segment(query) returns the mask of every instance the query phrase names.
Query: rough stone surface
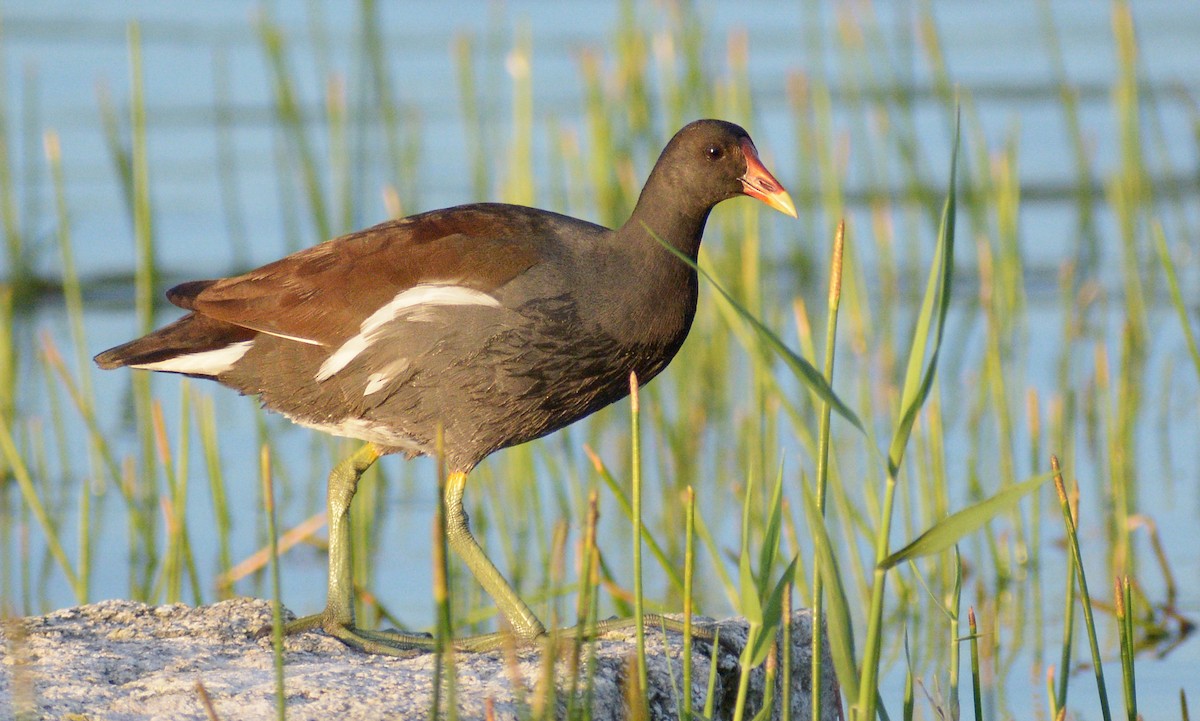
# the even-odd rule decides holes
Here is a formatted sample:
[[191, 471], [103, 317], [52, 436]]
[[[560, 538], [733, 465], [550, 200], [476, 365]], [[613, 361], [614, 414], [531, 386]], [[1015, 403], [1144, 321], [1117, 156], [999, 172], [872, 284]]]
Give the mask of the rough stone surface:
[[[7, 622], [0, 634], [0, 717], [82, 720], [208, 719], [197, 685], [202, 683], [220, 720], [265, 719], [275, 715], [275, 677], [270, 640], [253, 640], [252, 633], [270, 620], [270, 603], [255, 599], [237, 599], [199, 608], [177, 605], [154, 607], [127, 601], [108, 601]], [[289, 720], [331, 719], [428, 718], [432, 700], [433, 654], [416, 652], [409, 658], [373, 656], [352, 651], [323, 633], [300, 634], [285, 640], [285, 687]], [[457, 703], [460, 719], [486, 718], [490, 710], [496, 719], [528, 718], [547, 695], [541, 692], [545, 672], [539, 650], [521, 650], [514, 661], [501, 654], [456, 654]], [[625, 681], [636, 648], [632, 631], [605, 635], [595, 646], [593, 719], [626, 719]], [[660, 631], [646, 634], [651, 719], [676, 719], [676, 690], [681, 688], [681, 637], [668, 633], [665, 647]], [[747, 635], [744, 620], [720, 621], [722, 644], [715, 687], [715, 718], [729, 718], [733, 711], [740, 672], [736, 652]], [[811, 616], [804, 610], [796, 615], [793, 628], [793, 718], [810, 719], [808, 666]], [[697, 709], [704, 708], [712, 646], [699, 641], [694, 644], [693, 701]], [[557, 717], [566, 715], [567, 699], [574, 680], [566, 660], [560, 660], [555, 669]], [[840, 699], [829, 662], [822, 718], [840, 719]], [[761, 667], [752, 674], [748, 711], [760, 707], [766, 675]]]

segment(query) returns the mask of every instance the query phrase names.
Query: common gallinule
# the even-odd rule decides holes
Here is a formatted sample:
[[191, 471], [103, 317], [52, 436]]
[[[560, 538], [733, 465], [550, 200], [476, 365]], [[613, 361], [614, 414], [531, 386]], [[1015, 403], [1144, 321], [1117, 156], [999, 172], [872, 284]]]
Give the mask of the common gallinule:
[[95, 356], [100, 368], [130, 367], [207, 378], [261, 399], [263, 405], [299, 424], [368, 443], [333, 469], [328, 480], [329, 572], [327, 606], [323, 612], [291, 623], [288, 632], [320, 627], [353, 647], [382, 654], [431, 644], [427, 636], [357, 629], [353, 614], [348, 511], [361, 473], [384, 454], [433, 455], [439, 426], [444, 434], [448, 541], [498, 607], [519, 640], [544, 635], [545, 629], [471, 536], [462, 502], [467, 473], [492, 452], [549, 434], [627, 395], [630, 371], [645, 384], [668, 364], [686, 337], [697, 307], [697, 273], [662, 245], [660, 239], [695, 260], [709, 213], [717, 203], [744, 193], [795, 217], [791, 198], [761, 162], [747, 131], [723, 120], [699, 120], [684, 127], [670, 141], [653, 168], [630, 219], [618, 231], [544, 210], [505, 204], [470, 204], [391, 221], [320, 244], [236, 277], [183, 283], [167, 292], [170, 302], [191, 312], [155, 332]]

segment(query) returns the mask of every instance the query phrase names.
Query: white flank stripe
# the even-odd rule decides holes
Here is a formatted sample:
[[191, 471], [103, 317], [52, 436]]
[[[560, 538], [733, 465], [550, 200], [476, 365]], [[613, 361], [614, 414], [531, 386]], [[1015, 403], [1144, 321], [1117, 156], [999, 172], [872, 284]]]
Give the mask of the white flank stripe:
[[343, 369], [355, 358], [380, 337], [384, 326], [406, 313], [419, 312], [422, 307], [450, 305], [473, 305], [499, 307], [499, 302], [490, 295], [473, 289], [451, 285], [422, 284], [401, 292], [389, 302], [374, 312], [361, 323], [359, 332], [344, 343], [322, 364], [315, 378], [319, 382], [326, 380]]
[[156, 362], [132, 365], [132, 368], [199, 375], [216, 376], [228, 370], [247, 353], [253, 344], [253, 339], [232, 344], [217, 349], [182, 355]]

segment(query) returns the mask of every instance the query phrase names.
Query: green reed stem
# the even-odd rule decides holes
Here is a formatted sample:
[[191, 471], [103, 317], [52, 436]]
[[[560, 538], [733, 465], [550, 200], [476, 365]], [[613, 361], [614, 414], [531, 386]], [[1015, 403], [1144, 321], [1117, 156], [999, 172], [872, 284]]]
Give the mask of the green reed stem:
[[[629, 498], [598, 455], [589, 447], [585, 446], [585, 450], [597, 473], [610, 491], [627, 519], [633, 522], [634, 510]], [[642, 526], [640, 531], [642, 539], [665, 573], [672, 586], [682, 592], [684, 588], [684, 582], [678, 569], [648, 528]], [[698, 518], [698, 522], [702, 525], [703, 521]], [[699, 528], [700, 531], [703, 537], [703, 528]], [[634, 523], [636, 529], [639, 525]]]
[[286, 697], [284, 681], [283, 633], [284, 629], [277, 526], [275, 498], [273, 486], [271, 457], [268, 446], [262, 445], [260, 452], [260, 475], [268, 530], [271, 580], [272, 588], [272, 634], [274, 665], [274, 677], [276, 708], [276, 720], [282, 721], [286, 720]]
[[[831, 267], [826, 326], [824, 373], [827, 381], [832, 388], [836, 345], [836, 334], [841, 295], [842, 266], [845, 235], [845, 224], [843, 220], [838, 224], [834, 239]], [[812, 699], [811, 708], [813, 721], [820, 721], [823, 668], [823, 617], [824, 597], [823, 583], [819, 564], [814, 563], [812, 594], [812, 627], [811, 636], [812, 654], [811, 687]], [[821, 404], [816, 475], [816, 503], [821, 516], [825, 517], [826, 489], [829, 472], [829, 456], [831, 437], [831, 404], [826, 400]]]
[[1058, 710], [1065, 708], [1068, 696], [1068, 684], [1074, 639], [1074, 627], [1077, 597], [1076, 586], [1074, 580], [1076, 573], [1075, 561], [1073, 556], [1067, 556], [1067, 586], [1065, 594], [1063, 615], [1064, 633], [1059, 665], [1058, 685], [1053, 698], [1054, 704], [1052, 709], [1056, 714]]
[[[130, 58], [131, 94], [129, 106], [131, 149], [128, 157], [129, 189], [133, 222], [136, 264], [135, 277], [135, 306], [139, 333], [146, 334], [154, 329], [154, 298], [158, 274], [152, 220], [146, 110], [140, 24], [133, 22], [128, 25], [128, 42]], [[159, 492], [156, 466], [152, 403], [149, 373], [133, 374], [132, 383], [141, 450], [140, 477], [135, 477], [134, 496], [138, 500], [134, 512], [143, 518], [138, 525], [143, 529], [140, 579], [135, 575], [135, 598], [149, 598], [158, 564], [158, 554], [154, 532], [159, 505]]]
[[131, 175], [134, 229], [137, 261], [136, 292], [135, 302], [140, 332], [144, 334], [153, 331], [154, 290], [157, 280], [157, 275], [151, 212], [146, 115], [140, 26], [134, 21], [128, 28], [128, 40], [130, 56], [131, 86], [130, 114], [132, 145], [131, 160]]
[[1123, 686], [1128, 721], [1138, 721], [1136, 694], [1134, 655], [1135, 651], [1134, 622], [1132, 611], [1131, 587], [1128, 575], [1114, 580], [1114, 595], [1115, 615], [1119, 625], [1120, 635], [1120, 650]]
[[1198, 377], [1200, 377], [1200, 349], [1193, 331], [1187, 307], [1181, 292], [1174, 261], [1168, 248], [1166, 238], [1161, 223], [1155, 220], [1152, 225], [1152, 232], [1172, 303], [1180, 320], [1180, 325], [1194, 366]]
[[694, 535], [695, 529], [695, 490], [690, 484], [685, 490], [685, 537], [683, 615], [683, 640], [682, 679], [683, 705], [681, 715], [682, 721], [691, 721], [693, 715], [692, 686], [693, 660], [692, 656], [693, 596], [694, 590], [693, 586], [695, 559]]
[[219, 600], [233, 597], [232, 585], [227, 581], [232, 565], [230, 547], [231, 519], [220, 458], [218, 443], [218, 435], [212, 398], [208, 396], [201, 396], [196, 408], [198, 430], [206, 465], [217, 540], [217, 579], [221, 579], [216, 589]]
[[[83, 321], [83, 298], [72, 244], [59, 137], [54, 131], [47, 131], [43, 137], [45, 153], [50, 169], [54, 192], [63, 288], [63, 296], [69, 322], [72, 341], [75, 351], [82, 398], [91, 405], [94, 398], [91, 380], [91, 365], [88, 361], [86, 336]], [[90, 535], [91, 511], [91, 485], [86, 481], [80, 485], [80, 536], [78, 540], [78, 567], [84, 600], [89, 597], [92, 542]], [[88, 445], [89, 473], [93, 478], [100, 477], [102, 462], [93, 436]]]
[[242, 198], [237, 148], [233, 132], [235, 120], [231, 106], [230, 89], [233, 85], [226, 48], [214, 49], [212, 70], [213, 80], [215, 148], [220, 199], [233, 267], [245, 269], [249, 264], [245, 214], [241, 205]]
[[972, 682], [974, 717], [977, 721], [982, 721], [983, 717], [982, 705], [981, 680], [978, 635], [978, 629], [975, 614], [973, 607], [968, 607], [968, 623], [970, 638]]
[[315, 233], [320, 240], [328, 239], [333, 235], [314, 152], [304, 126], [304, 118], [296, 94], [293, 78], [286, 65], [283, 31], [264, 15], [258, 19], [258, 29], [262, 45], [270, 66], [275, 96], [275, 110], [278, 122], [287, 130], [300, 164], [306, 194], [313, 220]]
[[949, 624], [949, 663], [948, 702], [951, 717], [956, 718], [960, 716], [960, 667], [961, 645], [959, 635], [960, 631], [963, 570], [962, 558], [956, 545], [954, 553], [954, 572], [952, 588], [948, 605], [946, 610]]
[[[1090, 645], [1093, 669], [1096, 679], [1103, 718], [1107, 721], [1111, 721], [1111, 717], [1102, 665], [1103, 660], [1100, 652], [1090, 596], [1087, 586], [1078, 537], [1077, 521], [1071, 510], [1057, 457], [1051, 456], [1051, 462], [1055, 485], [1067, 533], [1070, 552], [1075, 566], [1075, 578], [1078, 584], [1083, 612]], [[1061, 670], [1065, 677], [1069, 669], [1065, 668]]]
[[187, 519], [187, 512], [189, 508], [188, 494], [190, 447], [190, 429], [192, 394], [191, 385], [185, 379], [180, 386], [180, 407], [178, 465], [174, 471], [173, 479], [169, 486], [171, 511], [174, 519], [174, 543], [180, 577], [178, 595], [181, 596], [182, 584], [182, 574], [186, 573], [192, 590], [192, 604], [197, 606], [203, 604], [202, 589], [191, 548]]
[[57, 562], [72, 589], [78, 603], [84, 603], [83, 586], [77, 571], [73, 568], [59, 538], [56, 525], [49, 515], [22, 456], [18, 450], [7, 420], [0, 413], [0, 449], [18, 486], [25, 504], [33, 514], [45, 537], [48, 550]]
[[706, 693], [706, 699], [703, 714], [706, 719], [710, 719], [714, 718], [714, 710], [716, 698], [716, 685], [718, 665], [718, 661], [720, 654], [720, 630], [718, 627], [714, 633], [710, 658], [709, 675]]
[[[589, 649], [594, 653], [593, 633], [594, 623], [593, 610], [596, 605], [595, 584], [596, 580], [596, 534], [598, 514], [598, 495], [593, 486], [588, 495], [578, 581], [576, 621], [568, 665], [569, 688], [565, 718], [576, 719], [579, 712], [580, 659], [585, 637], [589, 640]], [[591, 686], [594, 670], [591, 657], [586, 662], [588, 668], [585, 695], [590, 698], [592, 691]], [[591, 702], [583, 704], [584, 709], [591, 710]]]
[[872, 576], [871, 595], [868, 613], [869, 625], [864, 649], [857, 712], [852, 712], [852, 717], [862, 721], [869, 721], [875, 714], [880, 655], [882, 651], [882, 624], [885, 586], [887, 571], [882, 562], [888, 555], [888, 542], [896, 489], [896, 472], [890, 469], [886, 478], [883, 500], [879, 512], [879, 525], [876, 531], [875, 544], [876, 564]]
[[485, 140], [484, 120], [481, 113], [474, 66], [474, 43], [470, 35], [461, 35], [456, 38], [454, 45], [454, 54], [457, 67], [461, 112], [466, 133], [465, 139], [472, 172], [472, 193], [475, 200], [481, 201], [486, 199], [490, 188], [490, 168]]
[[633, 521], [632, 541], [633, 545], [634, 609], [636, 627], [637, 669], [641, 689], [649, 689], [645, 653], [645, 636], [641, 540], [642, 518], [641, 457], [640, 438], [640, 410], [638, 381], [636, 372], [631, 372], [629, 380], [630, 388], [631, 432], [631, 474]]
[[444, 437], [442, 427], [438, 427], [436, 442], [438, 497], [437, 512], [433, 530], [433, 595], [436, 613], [434, 662], [430, 719], [437, 721], [441, 714], [443, 684], [447, 689], [446, 717], [451, 720], [457, 717], [453, 646], [452, 637], [453, 629], [449, 588], [449, 574], [446, 509], [445, 504], [447, 480], [444, 456]]
[[[781, 627], [781, 644], [780, 675], [783, 680], [780, 698], [780, 721], [792, 721], [792, 665], [793, 643], [793, 605], [792, 598], [794, 585], [790, 580], [783, 590], [783, 595]], [[810, 703], [819, 708], [820, 693], [814, 690]], [[818, 624], [814, 622], [810, 627], [813, 634], [817, 633], [816, 629]]]
[[351, 231], [354, 223], [354, 188], [350, 149], [346, 83], [343, 77], [334, 74], [327, 80], [325, 105], [329, 139], [329, 173], [331, 177], [331, 197], [337, 213], [334, 230], [338, 234]]

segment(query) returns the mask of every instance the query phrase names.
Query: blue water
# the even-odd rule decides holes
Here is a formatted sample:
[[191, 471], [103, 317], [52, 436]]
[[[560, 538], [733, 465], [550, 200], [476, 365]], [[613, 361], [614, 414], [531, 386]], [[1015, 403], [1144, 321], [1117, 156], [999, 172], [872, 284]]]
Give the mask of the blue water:
[[[283, 219], [270, 76], [253, 25], [262, 7], [251, 3], [63, 2], [6, 2], [3, 5], [3, 55], [11, 157], [17, 166], [18, 196], [40, 274], [58, 274], [51, 189], [41, 159], [41, 132], [52, 128], [61, 138], [73, 240], [82, 277], [128, 272], [133, 258], [132, 230], [102, 132], [97, 88], [105, 88], [123, 115], [130, 92], [126, 23], [137, 18], [142, 28], [155, 226], [161, 265], [170, 280], [222, 275], [238, 264], [258, 264], [323, 239], [303, 220], [293, 229]], [[417, 210], [474, 200], [452, 46], [459, 34], [470, 33], [477, 43], [476, 70], [489, 131], [502, 149], [509, 139], [511, 85], [502, 58], [522, 32], [532, 40], [535, 102], [543, 130], [550, 115], [563, 127], [581, 128], [580, 51], [608, 54], [621, 9], [617, 3], [537, 1], [486, 4], [385, 3], [379, 12], [396, 98], [420, 149]], [[1070, 184], [1075, 167], [1059, 99], [1050, 91], [1052, 75], [1035, 2], [989, 3], [946, 2], [935, 13], [952, 78], [976, 99], [966, 110], [995, 152], [1011, 139], [1019, 149], [1021, 182], [1029, 188]], [[854, 6], [749, 1], [700, 5], [708, 37], [710, 75], [724, 75], [726, 40], [734, 31], [746, 33], [755, 115], [745, 119], [768, 163], [785, 184], [800, 173], [786, 85], [793, 74], [824, 75], [833, 89], [835, 122], [849, 149], [844, 190], [863, 191], [866, 175], [855, 127], [878, 120], [852, 117], [838, 99], [853, 72], [836, 48], [840, 13], [856, 13]], [[1172, 309], [1162, 303], [1152, 308], [1145, 420], [1139, 428], [1140, 506], [1158, 523], [1181, 588], [1181, 610], [1200, 617], [1200, 555], [1192, 542], [1200, 504], [1197, 482], [1200, 392]], [[1200, 85], [1200, 4], [1165, 0], [1136, 3], [1146, 142], [1152, 174], [1196, 174], [1195, 101]], [[1080, 0], [1053, 3], [1067, 76], [1080, 90], [1080, 117], [1096, 179], [1108, 179], [1121, 159], [1111, 93], [1117, 66], [1108, 4]], [[1063, 324], [1055, 274], [1076, 246], [1077, 216], [1070, 202], [1030, 200], [1022, 208], [1020, 229], [1031, 292], [1027, 352], [1020, 381], [1048, 397], [1056, 391], [1057, 339]], [[300, 96], [317, 116], [328, 70], [359, 83], [357, 3], [277, 3], [265, 7], [288, 37], [290, 69], [300, 77]], [[376, 590], [396, 589], [386, 602], [401, 618], [419, 626], [430, 619], [427, 539], [433, 504], [432, 469], [418, 462], [389, 513], [383, 556], [395, 561], [377, 570]], [[216, 403], [235, 518], [234, 559], [256, 550], [259, 503], [254, 477], [255, 404], [207, 385], [192, 384]], [[1139, 697], [1145, 717], [1175, 717], [1179, 687], [1200, 700], [1200, 650], [1193, 639], [1159, 662], [1147, 654], [1139, 659]], [[881, 6], [881, 35], [894, 62], [881, 64], [903, 81], [928, 89], [931, 75], [913, 32], [913, 9]], [[923, 95], [915, 113], [922, 176], [935, 187], [944, 185], [949, 137], [946, 114], [934, 96]], [[87, 313], [88, 346], [97, 351], [134, 335], [129, 296], [106, 294]], [[288, 605], [304, 612], [320, 605], [325, 571], [321, 553], [294, 551], [284, 575]], [[974, 386], [982, 335], [981, 322], [970, 315], [956, 325], [959, 361], [947, 364], [941, 381], [948, 397]], [[214, 113], [219, 104], [230, 109], [238, 225], [232, 225], [223, 203]], [[379, 187], [390, 175], [383, 158], [373, 158], [358, 178], [359, 211], [346, 225], [359, 227], [387, 217]], [[1100, 213], [1102, 293], [1119, 295], [1121, 270], [1113, 217]], [[1165, 215], [1192, 309], [1200, 286], [1195, 244], [1182, 243], [1178, 217]], [[329, 463], [329, 454], [310, 456], [309, 431], [287, 428], [279, 439], [293, 473]], [[44, 331], [69, 348], [65, 317], [49, 303], [24, 327], [31, 343]], [[204, 489], [193, 489], [192, 538], [196, 549], [210, 547], [211, 512]], [[95, 378], [99, 408], [120, 409], [128, 396], [127, 378], [104, 373]], [[1004, 704], [1017, 718], [1042, 708], [1018, 697], [1029, 663], [1016, 662]], [[27, 362], [24, 407], [31, 417], [45, 409], [42, 380]], [[99, 572], [94, 595], [119, 596], [128, 592], [123, 570]], [[1095, 697], [1087, 674], [1071, 686], [1076, 710], [1093, 717]], [[178, 380], [155, 380], [169, 423], [177, 416]], [[1120, 317], [1114, 309], [1100, 335], [1114, 363], [1119, 356]], [[638, 8], [645, 28], [664, 28], [670, 5], [657, 3]], [[320, 500], [286, 498], [287, 524], [299, 522]], [[102, 548], [124, 549], [124, 529], [116, 519], [101, 530]], [[816, 244], [773, 217], [764, 218], [775, 238]], [[52, 573], [45, 593], [53, 606], [70, 603], [70, 593]], [[1062, 553], [1046, 552], [1046, 583], [1062, 578]], [[974, 238], [963, 233], [959, 264], [974, 269]], [[1193, 190], [1183, 204], [1183, 220], [1195, 225], [1199, 214]], [[120, 439], [122, 419], [112, 410], [100, 422]], [[965, 467], [967, 447], [948, 450], [950, 467]], [[1094, 361], [1080, 353], [1072, 372], [1091, 375]], [[1112, 701], [1119, 707], [1117, 668], [1107, 668]], [[1100, 529], [1085, 526], [1085, 541], [1103, 549]], [[1108, 581], [1100, 574], [1092, 592], [1108, 599]], [[736, 518], [720, 527], [736, 543]], [[547, 138], [539, 135], [535, 152], [545, 160]], [[1104, 469], [1083, 467], [1078, 475], [1102, 477]], [[585, 435], [573, 429], [568, 440], [578, 446]], [[1058, 609], [1050, 608], [1048, 623], [1056, 629]], [[858, 208], [862, 236], [870, 224]], [[313, 145], [323, 163], [327, 147]]]

